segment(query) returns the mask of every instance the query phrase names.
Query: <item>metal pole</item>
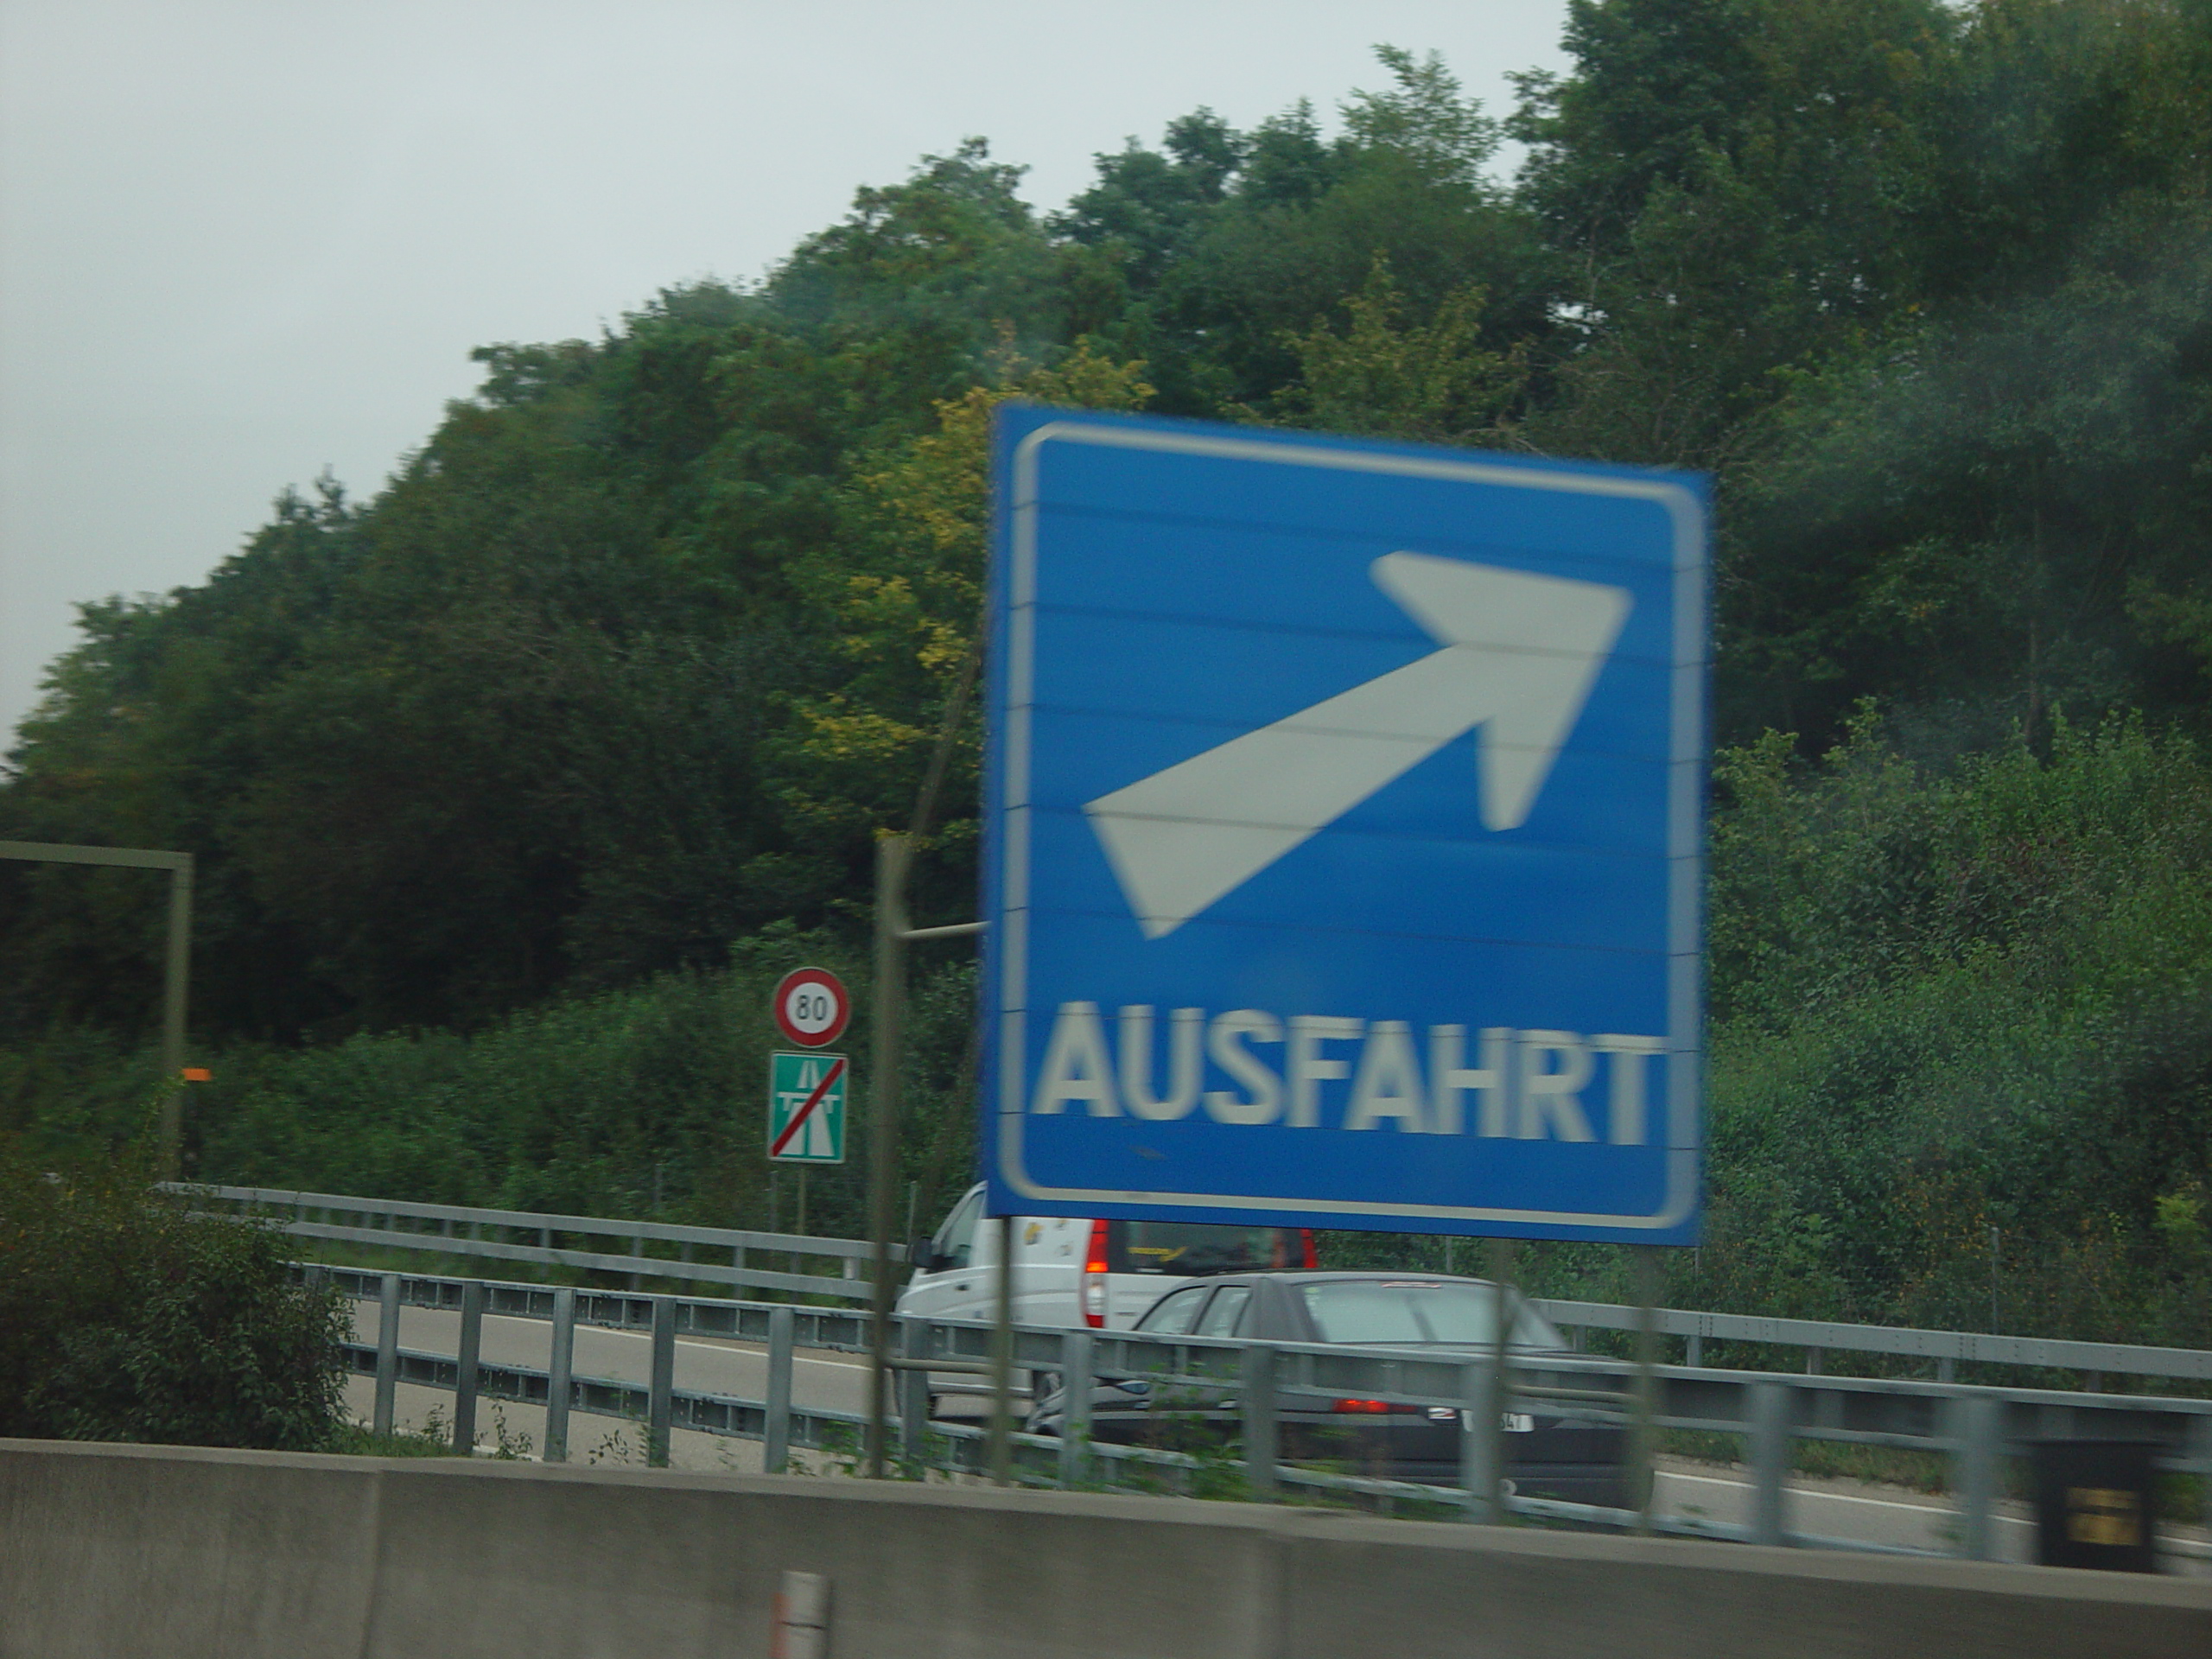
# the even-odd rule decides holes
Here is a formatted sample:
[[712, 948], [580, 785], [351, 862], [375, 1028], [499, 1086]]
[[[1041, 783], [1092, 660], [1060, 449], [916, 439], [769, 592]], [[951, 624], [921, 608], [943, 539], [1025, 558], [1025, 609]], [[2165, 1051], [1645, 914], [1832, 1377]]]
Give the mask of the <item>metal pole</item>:
[[1253, 1497], [1259, 1502], [1273, 1502], [1278, 1489], [1279, 1438], [1276, 1404], [1276, 1349], [1267, 1344], [1247, 1344], [1242, 1352], [1242, 1408], [1247, 1482]]
[[372, 1428], [374, 1433], [383, 1437], [394, 1432], [401, 1280], [397, 1273], [382, 1274], [379, 1287], [379, 1317]]
[[1064, 1489], [1073, 1490], [1088, 1479], [1092, 1400], [1095, 1384], [1094, 1340], [1089, 1330], [1065, 1333], [1061, 1343], [1062, 1414], [1059, 1479]]
[[575, 1313], [575, 1292], [571, 1287], [556, 1288], [549, 1356], [549, 1384], [543, 1457], [548, 1462], [564, 1462], [568, 1456], [569, 1422], [573, 1389], [572, 1381]]
[[160, 1129], [164, 1179], [177, 1180], [181, 1171], [181, 1121], [194, 882], [193, 860], [188, 854], [170, 873], [167, 947], [165, 956], [162, 1046], [163, 1082]]
[[1011, 1484], [1013, 1415], [1012, 1387], [1015, 1218], [1008, 1215], [998, 1217], [999, 1254], [992, 1360], [993, 1409], [988, 1446], [988, 1461], [993, 1484], [1003, 1486]]
[[1637, 1516], [1635, 1529], [1638, 1535], [1649, 1535], [1656, 1503], [1655, 1476], [1657, 1334], [1656, 1306], [1659, 1298], [1660, 1265], [1656, 1247], [1633, 1246], [1637, 1300], [1637, 1325], [1635, 1340], [1636, 1382], [1631, 1471]]
[[484, 1281], [471, 1279], [463, 1285], [457, 1361], [456, 1397], [452, 1443], [456, 1452], [465, 1457], [474, 1453], [482, 1321], [486, 1295]]
[[1993, 1515], [1996, 1481], [2000, 1404], [1994, 1397], [1967, 1395], [1954, 1401], [1952, 1429], [1955, 1440], [1953, 1484], [1959, 1501], [1959, 1554], [1965, 1559], [1987, 1560], [1993, 1557]]
[[2201, 1523], [2212, 1530], [2212, 1415], [2200, 1415], [2195, 1419], [2191, 1431], [2192, 1448], [2197, 1465], [2200, 1486]]
[[1492, 1382], [1494, 1361], [1490, 1364], [1471, 1362], [1461, 1367], [1461, 1396], [1464, 1402], [1459, 1446], [1461, 1485], [1466, 1495], [1466, 1519], [1477, 1524], [1496, 1524], [1503, 1520], [1497, 1462], [1501, 1435], [1493, 1422], [1496, 1395]]
[[887, 1435], [890, 1327], [893, 1289], [890, 1249], [898, 1178], [899, 1120], [899, 1082], [901, 1062], [906, 917], [904, 889], [912, 843], [907, 836], [886, 836], [877, 842], [874, 1007], [871, 1078], [870, 1221], [874, 1274], [868, 1419], [865, 1450], [868, 1475], [876, 1479], [884, 1478]]
[[651, 1361], [648, 1406], [647, 1461], [650, 1467], [668, 1467], [670, 1458], [675, 1347], [676, 1302], [672, 1296], [658, 1295], [652, 1298]]
[[1789, 1460], [1790, 1402], [1789, 1385], [1764, 1381], [1749, 1386], [1747, 1457], [1752, 1478], [1751, 1542], [1778, 1548], [1787, 1542], [1785, 1484]]
[[[899, 1378], [899, 1412], [901, 1454], [911, 1468], [919, 1469], [926, 1457], [930, 1397], [927, 1370], [909, 1367], [901, 1370]], [[904, 1322], [903, 1352], [909, 1360], [925, 1357], [928, 1345], [928, 1328], [926, 1320], [910, 1318]]]
[[1507, 1514], [1504, 1498], [1507, 1467], [1504, 1417], [1510, 1406], [1510, 1346], [1515, 1313], [1512, 1298], [1516, 1241], [1503, 1237], [1491, 1240], [1490, 1250], [1494, 1304], [1491, 1363], [1487, 1370], [1488, 1393], [1475, 1427], [1487, 1440], [1486, 1468], [1489, 1485], [1483, 1497], [1486, 1520], [1492, 1524], [1504, 1524]]
[[783, 1475], [788, 1471], [795, 1318], [793, 1309], [787, 1305], [776, 1306], [770, 1314], [763, 1451], [764, 1472]]

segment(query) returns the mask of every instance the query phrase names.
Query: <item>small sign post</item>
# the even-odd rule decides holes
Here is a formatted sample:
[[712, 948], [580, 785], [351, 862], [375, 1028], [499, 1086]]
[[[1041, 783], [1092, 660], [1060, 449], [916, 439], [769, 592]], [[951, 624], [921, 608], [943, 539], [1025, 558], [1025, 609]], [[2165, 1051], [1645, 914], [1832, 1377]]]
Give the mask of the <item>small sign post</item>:
[[806, 1166], [812, 1164], [842, 1164], [845, 1158], [845, 1122], [849, 1065], [846, 1056], [821, 1052], [844, 1033], [853, 1012], [850, 995], [837, 976], [822, 968], [803, 967], [784, 976], [772, 995], [771, 1019], [785, 1039], [809, 1052], [773, 1052], [770, 1057], [767, 1143], [770, 1161], [798, 1164], [798, 1231], [806, 1231]]

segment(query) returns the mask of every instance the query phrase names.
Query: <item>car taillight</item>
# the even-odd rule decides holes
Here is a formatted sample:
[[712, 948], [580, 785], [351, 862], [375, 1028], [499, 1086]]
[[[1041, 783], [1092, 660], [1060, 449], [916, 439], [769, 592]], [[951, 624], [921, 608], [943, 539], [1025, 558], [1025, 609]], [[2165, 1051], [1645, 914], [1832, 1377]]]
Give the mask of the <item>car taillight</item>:
[[1319, 1266], [1317, 1249], [1314, 1232], [1309, 1229], [1303, 1229], [1300, 1230], [1304, 1249], [1304, 1268], [1307, 1270], [1318, 1270]]
[[1348, 1414], [1378, 1414], [1389, 1413], [1392, 1408], [1389, 1403], [1380, 1400], [1345, 1398], [1335, 1401], [1330, 1408], [1332, 1412]]
[[1108, 1224], [1106, 1220], [1099, 1219], [1092, 1222], [1080, 1291], [1081, 1308], [1086, 1325], [1102, 1329], [1106, 1324], [1109, 1264], [1108, 1256]]

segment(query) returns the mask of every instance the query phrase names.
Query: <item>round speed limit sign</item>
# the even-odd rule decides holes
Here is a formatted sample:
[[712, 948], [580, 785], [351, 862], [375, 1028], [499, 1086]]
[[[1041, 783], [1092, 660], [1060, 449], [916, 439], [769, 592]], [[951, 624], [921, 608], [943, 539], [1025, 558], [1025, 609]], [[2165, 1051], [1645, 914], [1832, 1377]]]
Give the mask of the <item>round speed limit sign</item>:
[[773, 1017], [783, 1035], [794, 1044], [809, 1048], [823, 1047], [838, 1039], [850, 1021], [851, 1002], [845, 987], [835, 975], [817, 968], [801, 968], [785, 976], [775, 990], [772, 1007]]

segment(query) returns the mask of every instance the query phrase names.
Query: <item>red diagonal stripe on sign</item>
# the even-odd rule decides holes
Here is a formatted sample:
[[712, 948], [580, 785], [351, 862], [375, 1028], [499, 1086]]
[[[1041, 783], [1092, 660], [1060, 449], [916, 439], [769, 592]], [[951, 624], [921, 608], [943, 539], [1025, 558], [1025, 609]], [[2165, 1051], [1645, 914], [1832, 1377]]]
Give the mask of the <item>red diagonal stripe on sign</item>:
[[844, 1073], [846, 1059], [841, 1056], [817, 1084], [771, 1147], [770, 1156], [780, 1155], [810, 1115], [823, 1098], [831, 1086]]

